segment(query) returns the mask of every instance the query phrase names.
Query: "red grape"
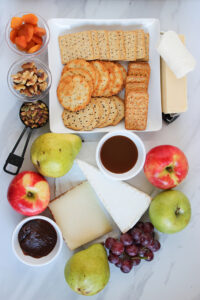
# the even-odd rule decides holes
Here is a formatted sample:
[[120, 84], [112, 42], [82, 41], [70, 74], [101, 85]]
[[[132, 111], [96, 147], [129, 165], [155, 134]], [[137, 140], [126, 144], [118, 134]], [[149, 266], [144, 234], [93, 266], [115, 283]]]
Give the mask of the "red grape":
[[144, 224], [144, 223], [140, 221], [134, 226], [137, 228], [141, 229], [143, 232]]
[[112, 253], [118, 256], [120, 256], [124, 251], [124, 244], [123, 246], [122, 242], [118, 241], [116, 241], [112, 244], [111, 251]]
[[135, 227], [131, 230], [131, 234], [134, 240], [134, 241], [139, 242], [140, 240], [141, 234], [142, 236], [142, 231], [138, 228]]
[[113, 243], [117, 240], [111, 237], [110, 237], [106, 239], [105, 243], [105, 247], [110, 250], [113, 244]]
[[122, 272], [127, 273], [129, 273], [131, 270], [133, 266], [132, 262], [128, 259], [126, 259], [122, 261], [121, 268], [120, 268]]
[[144, 223], [143, 227], [143, 231], [147, 233], [152, 233], [154, 230], [154, 226], [151, 224], [153, 223], [147, 222], [145, 223]]
[[148, 248], [144, 254], [145, 259], [146, 261], [150, 261], [153, 260], [154, 256], [153, 252], [149, 249]]
[[149, 246], [148, 247], [151, 251], [155, 252], [159, 250], [161, 246], [159, 241], [157, 240], [153, 240]]
[[145, 255], [145, 253], [148, 249], [146, 247], [140, 246], [138, 252], [138, 254], [140, 257], [144, 257]]
[[110, 263], [111, 263], [115, 264], [119, 262], [119, 257], [117, 255], [110, 253], [109, 254], [108, 259]]
[[117, 263], [115, 265], [116, 267], [121, 268], [122, 262], [122, 258], [121, 260], [118, 256], [119, 259]]
[[130, 256], [136, 256], [138, 252], [139, 249], [138, 248], [136, 245], [128, 245], [130, 246], [126, 246], [125, 249], [126, 253]]
[[132, 245], [133, 241], [133, 238], [132, 237], [129, 233], [125, 233], [121, 235], [120, 240], [122, 242], [124, 246]]
[[140, 238], [140, 242], [142, 245], [143, 246], [147, 246], [151, 243], [153, 239], [151, 234], [149, 233], [143, 233]]
[[132, 265], [135, 266], [140, 264], [141, 260], [140, 258], [135, 258], [133, 259], [132, 260]]

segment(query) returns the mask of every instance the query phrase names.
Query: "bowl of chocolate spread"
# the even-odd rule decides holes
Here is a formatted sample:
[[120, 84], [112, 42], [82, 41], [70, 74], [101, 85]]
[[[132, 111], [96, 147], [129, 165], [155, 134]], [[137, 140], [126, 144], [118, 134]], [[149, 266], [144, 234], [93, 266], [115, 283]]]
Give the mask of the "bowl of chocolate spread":
[[61, 232], [59, 228], [55, 222], [49, 218], [42, 216], [35, 216], [33, 217], [25, 218], [18, 224], [13, 233], [12, 240], [12, 248], [14, 253], [19, 260], [24, 263], [30, 266], [42, 266], [50, 263], [57, 257], [61, 250], [62, 246], [63, 240]]

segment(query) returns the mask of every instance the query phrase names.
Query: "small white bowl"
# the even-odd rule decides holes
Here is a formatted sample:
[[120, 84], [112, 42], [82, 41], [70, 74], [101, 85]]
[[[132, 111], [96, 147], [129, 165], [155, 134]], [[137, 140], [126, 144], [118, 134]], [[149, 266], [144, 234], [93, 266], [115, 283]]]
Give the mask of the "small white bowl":
[[[16, 227], [13, 233], [12, 238], [12, 248], [14, 253], [19, 260], [23, 263], [30, 266], [37, 267], [46, 265], [52, 262], [59, 254], [61, 250], [63, 242], [62, 234], [59, 228], [55, 222], [49, 218], [42, 216], [32, 216], [34, 217], [29, 217], [22, 220]], [[44, 220], [48, 222], [53, 226], [56, 231], [57, 235], [57, 242], [55, 246], [51, 252], [46, 256], [40, 257], [42, 258], [35, 258], [24, 254], [20, 246], [18, 239], [18, 234], [23, 225], [28, 222], [35, 219], [40, 219]]]
[[[122, 131], [117, 131], [111, 132], [103, 136], [103, 137], [99, 142], [97, 146], [96, 153], [96, 161], [98, 166], [102, 173], [110, 179], [117, 180], [127, 180], [136, 176], [142, 169], [144, 165], [146, 154], [145, 148], [143, 143], [141, 139], [135, 134], [131, 132], [124, 130]], [[136, 164], [127, 172], [118, 174], [116, 173], [111, 172], [107, 169], [106, 169], [102, 163], [100, 156], [101, 149], [106, 140], [114, 136], [124, 136], [128, 138], [134, 142], [137, 148], [138, 152], [138, 158]]]

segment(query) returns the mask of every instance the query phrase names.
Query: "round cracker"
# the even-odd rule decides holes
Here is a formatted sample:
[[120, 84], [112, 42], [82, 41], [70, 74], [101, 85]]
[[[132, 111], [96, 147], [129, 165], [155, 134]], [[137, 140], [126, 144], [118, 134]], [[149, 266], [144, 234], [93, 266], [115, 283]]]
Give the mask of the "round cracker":
[[113, 93], [112, 93], [115, 80], [115, 73], [113, 71], [113, 63], [109, 62], [102, 62], [108, 71], [109, 73], [109, 81], [107, 86], [105, 90], [104, 91], [103, 96], [108, 97], [113, 95]]
[[114, 100], [111, 98], [104, 98], [106, 99], [108, 103], [110, 108], [110, 112], [107, 119], [104, 123], [97, 127], [100, 127], [98, 128], [106, 127], [112, 125], [112, 124], [116, 117], [118, 113], [117, 107]]
[[102, 97], [100, 98], [94, 98], [97, 103], [99, 103], [102, 109], [101, 117], [100, 118], [99, 122], [97, 126], [99, 128], [101, 128], [101, 125], [108, 119], [110, 112], [110, 106], [108, 100], [107, 102], [107, 98]]
[[96, 128], [99, 123], [100, 122], [103, 111], [103, 108], [101, 104], [99, 103], [101, 102], [96, 101], [96, 99], [95, 98], [91, 98], [91, 102], [89, 102], [93, 105], [94, 113], [94, 118], [96, 122], [95, 126]]
[[99, 84], [97, 88], [97, 89], [94, 90], [93, 95], [95, 97], [99, 97], [103, 96], [103, 94], [105, 90], [107, 87], [109, 80], [109, 73], [102, 62], [98, 61], [93, 61], [93, 66], [99, 71], [100, 77]]
[[122, 73], [123, 81], [123, 88], [125, 86], [126, 82], [127, 72], [124, 66], [119, 63], [116, 63], [116, 64], [120, 69]]
[[123, 86], [123, 78], [122, 73], [119, 66], [116, 64], [112, 62], [109, 63], [112, 64], [113, 71], [115, 75], [115, 81], [112, 88], [111, 93], [112, 91], [112, 95], [116, 95], [117, 94], [122, 90]]
[[81, 68], [72, 68], [70, 69], [65, 69], [64, 73], [63, 71], [62, 74], [61, 79], [62, 79], [68, 76], [79, 75], [81, 75], [88, 83], [90, 85], [91, 93], [92, 94], [94, 88], [93, 81], [93, 80], [91, 76], [88, 71], [85, 70]]
[[[98, 70], [93, 65], [94, 62], [92, 61], [90, 61], [91, 66], [92, 65], [95, 72], [95, 78], [96, 76], [94, 84], [94, 90], [93, 88], [94, 92], [97, 88], [98, 89], [100, 82], [100, 74]], [[93, 97], [93, 94], [92, 95]]]
[[78, 75], [73, 75], [75, 76], [68, 76], [60, 80], [57, 90], [57, 96], [60, 103], [64, 108], [69, 110], [72, 111], [77, 111], [84, 108], [90, 101], [90, 95], [91, 95], [90, 91], [90, 87], [88, 83], [82, 76]]
[[65, 66], [63, 69], [64, 72], [64, 69], [69, 68], [81, 68], [89, 72], [90, 76], [92, 77], [93, 83], [94, 84], [96, 80], [96, 74], [94, 66], [85, 60], [83, 59], [76, 59], [69, 61]]
[[93, 123], [94, 117], [94, 111], [93, 106], [89, 104], [84, 109], [74, 112], [73, 112], [66, 110], [63, 111], [62, 116], [63, 122], [65, 126], [71, 129], [76, 130], [84, 131], [91, 130], [95, 127], [93, 127], [94, 121]]
[[118, 111], [118, 113], [114, 120], [112, 124], [114, 126], [118, 124], [124, 117], [124, 101], [117, 96], [112, 96], [111, 98], [114, 100]]

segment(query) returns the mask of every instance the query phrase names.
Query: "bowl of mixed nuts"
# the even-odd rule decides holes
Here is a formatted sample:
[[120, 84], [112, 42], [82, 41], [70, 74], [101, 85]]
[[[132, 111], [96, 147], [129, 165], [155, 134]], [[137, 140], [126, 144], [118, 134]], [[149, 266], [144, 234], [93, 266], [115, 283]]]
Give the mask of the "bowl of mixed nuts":
[[51, 73], [47, 66], [46, 66], [39, 60], [34, 58], [34, 59], [29, 58], [28, 60], [23, 58], [13, 63], [8, 72], [7, 78], [9, 89], [10, 87], [11, 92], [21, 100], [30, 102], [31, 101], [35, 101], [43, 99], [48, 93], [49, 89], [51, 85]]

